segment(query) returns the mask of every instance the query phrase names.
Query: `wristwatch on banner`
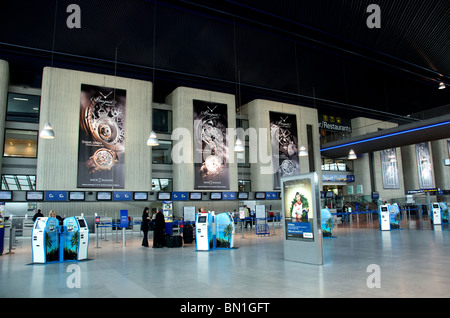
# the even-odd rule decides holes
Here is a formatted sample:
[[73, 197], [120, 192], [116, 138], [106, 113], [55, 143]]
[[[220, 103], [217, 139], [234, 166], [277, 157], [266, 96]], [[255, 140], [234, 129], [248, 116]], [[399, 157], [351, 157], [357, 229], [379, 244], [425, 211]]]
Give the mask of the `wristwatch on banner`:
[[118, 161], [118, 157], [116, 153], [106, 148], [100, 148], [91, 156], [85, 164], [88, 169], [90, 174], [105, 170], [110, 170]]

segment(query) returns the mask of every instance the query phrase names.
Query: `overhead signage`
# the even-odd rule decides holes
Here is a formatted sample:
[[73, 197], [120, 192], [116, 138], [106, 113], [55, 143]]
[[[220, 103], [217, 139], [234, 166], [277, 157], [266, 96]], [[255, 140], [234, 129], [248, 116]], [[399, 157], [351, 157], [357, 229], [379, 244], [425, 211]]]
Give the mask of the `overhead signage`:
[[67, 201], [67, 192], [65, 191], [46, 191], [45, 194], [45, 200], [48, 201]]
[[222, 200], [236, 200], [237, 196], [236, 198], [236, 192], [223, 192], [222, 196]]
[[113, 201], [131, 201], [132, 197], [132, 193], [131, 192], [123, 191], [114, 191], [113, 194]]
[[351, 125], [351, 121], [349, 119], [338, 117], [326, 115], [319, 115], [319, 119], [321, 117], [319, 121], [319, 129], [322, 129], [332, 131], [339, 131], [351, 133], [352, 131]]
[[184, 201], [188, 200], [188, 193], [186, 192], [172, 192], [172, 200], [175, 201]]
[[426, 189], [421, 189], [407, 190], [406, 193], [409, 194], [427, 193], [434, 194], [442, 194], [442, 192], [440, 188], [430, 188]]
[[336, 175], [326, 174], [322, 174], [322, 181], [325, 182], [355, 182], [355, 176], [353, 175]]
[[266, 194], [265, 199], [272, 200], [278, 199], [278, 192], [266, 192]]

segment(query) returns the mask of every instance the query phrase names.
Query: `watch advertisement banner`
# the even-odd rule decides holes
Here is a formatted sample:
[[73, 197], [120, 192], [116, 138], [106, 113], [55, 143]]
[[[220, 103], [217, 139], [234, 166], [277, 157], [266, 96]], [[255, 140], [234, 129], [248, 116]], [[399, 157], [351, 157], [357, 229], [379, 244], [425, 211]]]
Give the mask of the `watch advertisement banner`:
[[273, 189], [275, 190], [280, 189], [280, 178], [287, 176], [291, 176], [299, 174], [298, 142], [297, 133], [296, 115], [276, 112], [269, 112], [272, 156], [273, 176]]
[[197, 100], [193, 100], [193, 111], [194, 125], [193, 129], [194, 137], [194, 188], [205, 190], [229, 190], [230, 186], [229, 181], [229, 165], [228, 161], [229, 157], [228, 151], [227, 130], [228, 124], [227, 105], [218, 103]]
[[314, 228], [313, 224], [314, 218], [314, 211], [312, 195], [312, 187], [310, 178], [303, 179], [297, 179], [283, 182], [284, 204], [284, 211], [286, 226], [286, 240], [295, 240], [314, 241]]
[[82, 84], [81, 85], [80, 108], [79, 143], [78, 146], [78, 169], [77, 188], [116, 188], [120, 189], [124, 188], [125, 146], [125, 130], [126, 90]]
[[380, 151], [381, 159], [382, 171], [383, 189], [397, 189], [400, 187], [399, 182], [398, 171], [397, 156], [395, 147], [390, 149], [387, 149]]
[[433, 180], [432, 173], [431, 160], [428, 142], [424, 142], [415, 145], [419, 180], [419, 188], [423, 189], [424, 188], [429, 188], [433, 187]]

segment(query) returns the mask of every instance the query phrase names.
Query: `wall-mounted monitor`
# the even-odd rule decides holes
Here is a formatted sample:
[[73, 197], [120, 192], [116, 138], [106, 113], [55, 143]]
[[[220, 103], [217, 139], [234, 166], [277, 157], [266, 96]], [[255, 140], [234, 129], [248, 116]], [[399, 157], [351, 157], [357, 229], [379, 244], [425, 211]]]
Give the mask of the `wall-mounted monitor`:
[[44, 199], [44, 191], [27, 191], [26, 194], [26, 200], [29, 201], [43, 201]]
[[333, 191], [327, 191], [325, 195], [326, 198], [333, 198]]
[[210, 200], [221, 200], [222, 198], [222, 192], [211, 192], [210, 195]]
[[8, 201], [12, 200], [12, 191], [6, 190], [2, 191], [0, 191], [0, 201]]
[[171, 192], [158, 192], [158, 194], [157, 199], [160, 200], [171, 200]]
[[249, 196], [249, 193], [247, 192], [238, 192], [238, 199], [241, 200], [247, 200]]
[[97, 192], [97, 193], [96, 197], [98, 201], [108, 201], [112, 200], [112, 192], [110, 191], [100, 191], [102, 192]]
[[148, 199], [148, 192], [134, 192], [133, 195], [133, 200], [136, 201], [147, 201]]
[[190, 192], [189, 195], [189, 200], [201, 200], [202, 198], [202, 193], [200, 192]]
[[83, 191], [70, 191], [69, 194], [69, 200], [72, 201], [84, 201], [85, 199], [85, 192]]
[[266, 197], [266, 193], [264, 192], [256, 192], [255, 195], [255, 199], [260, 200], [265, 199]]

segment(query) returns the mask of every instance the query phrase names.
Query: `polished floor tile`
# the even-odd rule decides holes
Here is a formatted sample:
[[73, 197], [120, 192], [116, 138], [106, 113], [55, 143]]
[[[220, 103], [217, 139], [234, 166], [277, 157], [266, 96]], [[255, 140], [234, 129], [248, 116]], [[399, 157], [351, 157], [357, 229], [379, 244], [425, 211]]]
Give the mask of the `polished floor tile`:
[[[348, 297], [450, 297], [450, 241], [448, 224], [437, 230], [430, 226], [405, 226], [404, 230], [382, 232], [375, 226], [360, 226], [353, 223], [353, 227], [339, 226], [334, 230], [334, 238], [324, 238], [323, 243], [324, 264], [320, 266], [284, 261], [283, 252], [282, 227], [271, 227], [272, 236], [256, 236], [251, 229], [244, 230], [244, 235], [237, 229], [235, 244], [237, 248], [230, 250], [219, 249], [208, 252], [195, 251], [195, 244], [186, 244], [179, 248], [154, 249], [141, 247], [142, 236], [137, 232], [127, 234], [124, 248], [121, 235], [109, 234], [98, 240], [98, 248], [95, 234], [90, 234], [89, 261], [42, 264], [31, 264], [31, 238], [18, 238], [14, 253], [0, 256], [0, 298], [70, 298], [74, 297], [97, 298], [130, 297], [169, 298], [263, 298]], [[71, 287], [71, 265], [76, 265], [80, 286]], [[374, 277], [373, 266], [379, 269]], [[379, 286], [372, 286], [375, 278]]]

